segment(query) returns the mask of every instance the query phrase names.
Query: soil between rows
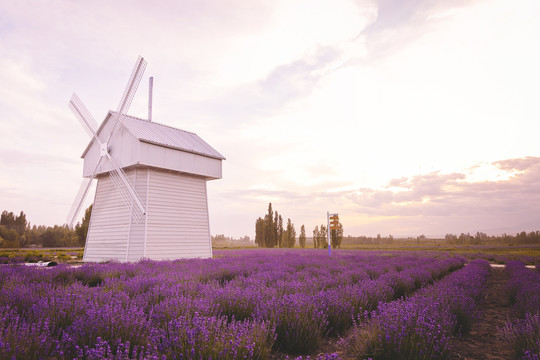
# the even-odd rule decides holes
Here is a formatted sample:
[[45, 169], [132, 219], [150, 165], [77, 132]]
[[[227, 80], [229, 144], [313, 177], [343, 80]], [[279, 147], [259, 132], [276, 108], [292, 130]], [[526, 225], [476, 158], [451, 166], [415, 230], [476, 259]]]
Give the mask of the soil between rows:
[[456, 340], [454, 345], [455, 353], [450, 359], [473, 360], [507, 360], [512, 358], [512, 349], [501, 338], [501, 332], [506, 322], [514, 318], [514, 314], [512, 306], [509, 301], [506, 289], [508, 278], [504, 268], [492, 268], [491, 273], [487, 280], [487, 293], [485, 302], [480, 305], [480, 318], [473, 323], [470, 333], [461, 337]]

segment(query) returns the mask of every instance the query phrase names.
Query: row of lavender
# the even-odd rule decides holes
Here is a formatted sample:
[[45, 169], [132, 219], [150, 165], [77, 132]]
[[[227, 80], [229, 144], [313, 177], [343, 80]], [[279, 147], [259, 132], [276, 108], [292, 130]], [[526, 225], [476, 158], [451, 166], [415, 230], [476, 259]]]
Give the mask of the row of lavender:
[[509, 261], [506, 266], [506, 270], [509, 276], [508, 287], [508, 292], [511, 302], [514, 306], [518, 320], [508, 322], [503, 330], [506, 341], [512, 346], [516, 358], [528, 360], [540, 360], [540, 266], [533, 269], [526, 268], [524, 263], [517, 261]]
[[477, 315], [477, 306], [485, 295], [486, 287], [486, 280], [490, 272], [490, 264], [484, 260], [477, 259], [471, 262], [467, 266], [436, 283], [431, 286], [426, 287], [409, 298], [383, 304], [369, 315], [369, 320], [356, 326], [351, 337], [342, 341], [342, 345], [346, 350], [346, 356], [359, 359], [369, 358], [376, 359], [445, 359], [451, 353], [453, 337], [457, 335], [467, 333], [474, 319]]
[[0, 266], [0, 358], [38, 359], [43, 358], [72, 359], [91, 359], [218, 358], [222, 359], [267, 358], [272, 349], [289, 353], [303, 354], [315, 351], [325, 336], [341, 333], [353, 324], [353, 319], [371, 313], [380, 304], [408, 295], [463, 266], [464, 258], [448, 257], [439, 258], [418, 254], [404, 256], [343, 251], [330, 258], [322, 251], [245, 250], [224, 253], [218, 259], [165, 262], [144, 261], [134, 264], [97, 264], [74, 268], [60, 266], [50, 269]]

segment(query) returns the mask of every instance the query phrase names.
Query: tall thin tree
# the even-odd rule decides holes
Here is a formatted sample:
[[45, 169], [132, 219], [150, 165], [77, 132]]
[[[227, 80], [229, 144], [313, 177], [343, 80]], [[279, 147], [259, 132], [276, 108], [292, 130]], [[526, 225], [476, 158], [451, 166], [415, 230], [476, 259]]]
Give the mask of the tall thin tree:
[[273, 235], [276, 243], [275, 245], [278, 247], [281, 247], [279, 233], [279, 216], [277, 210], [275, 210], [274, 213], [274, 221], [273, 225], [274, 233]]
[[268, 212], [266, 216], [265, 217], [266, 224], [265, 229], [265, 247], [273, 247], [277, 244], [276, 243], [274, 235], [274, 226], [272, 205], [273, 204], [269, 203]]
[[264, 247], [266, 246], [265, 237], [265, 220], [260, 217], [256, 220], [255, 229], [255, 243], [260, 247]]
[[305, 248], [306, 244], [306, 239], [305, 226], [302, 224], [301, 226], [299, 238], [298, 237], [300, 247], [303, 248]]
[[283, 219], [281, 215], [279, 215], [278, 220], [278, 231], [277, 238], [279, 243], [279, 247], [283, 247], [283, 242], [282, 242], [284, 230], [283, 225]]

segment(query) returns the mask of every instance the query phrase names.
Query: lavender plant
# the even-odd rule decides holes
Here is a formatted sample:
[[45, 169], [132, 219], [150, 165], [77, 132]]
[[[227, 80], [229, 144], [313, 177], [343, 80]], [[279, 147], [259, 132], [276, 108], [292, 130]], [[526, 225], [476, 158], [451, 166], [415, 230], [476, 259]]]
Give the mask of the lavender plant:
[[262, 321], [230, 321], [225, 317], [203, 317], [196, 314], [192, 316], [183, 316], [171, 321], [167, 325], [155, 339], [158, 345], [158, 351], [168, 359], [241, 359], [265, 359], [269, 354], [275, 339], [273, 324]]
[[525, 318], [506, 323], [503, 329], [503, 337], [513, 348], [515, 357], [519, 359], [536, 359], [540, 358], [540, 313], [532, 314], [526, 313]]
[[[424, 288], [409, 298], [403, 298], [396, 301], [379, 305], [378, 309], [370, 314], [370, 319], [366, 322], [360, 322], [356, 327], [351, 338], [343, 341], [342, 345], [347, 349], [347, 353], [356, 358], [391, 359], [443, 359], [447, 357], [451, 348], [451, 340], [453, 335], [460, 332], [464, 324], [470, 321], [475, 312], [475, 306], [481, 298], [477, 295], [486, 289], [485, 282], [489, 272], [489, 264], [483, 260], [475, 260], [466, 267], [454, 273], [431, 286]], [[468, 295], [473, 292], [472, 298]]]
[[387, 302], [412, 294], [428, 284], [462, 266], [465, 259], [457, 257], [437, 257], [427, 253], [408, 254], [347, 251], [337, 252], [330, 258], [321, 250], [277, 250], [273, 251], [258, 250], [216, 251], [217, 259], [196, 259], [176, 261], [144, 261], [133, 263], [86, 264], [78, 268], [62, 265], [51, 269], [9, 265], [0, 268], [0, 359], [95, 359], [212, 358], [216, 359], [267, 358], [272, 350], [301, 355], [314, 354], [325, 337], [341, 334], [354, 324], [352, 319], [367, 320], [377, 308], [384, 309]]
[[509, 300], [513, 303], [516, 314], [519, 318], [514, 321], [508, 321], [503, 329], [503, 339], [512, 346], [514, 353], [516, 359], [540, 359], [540, 273], [534, 269], [527, 269], [524, 263], [517, 261], [507, 261], [506, 270], [510, 278], [507, 285], [509, 297]]

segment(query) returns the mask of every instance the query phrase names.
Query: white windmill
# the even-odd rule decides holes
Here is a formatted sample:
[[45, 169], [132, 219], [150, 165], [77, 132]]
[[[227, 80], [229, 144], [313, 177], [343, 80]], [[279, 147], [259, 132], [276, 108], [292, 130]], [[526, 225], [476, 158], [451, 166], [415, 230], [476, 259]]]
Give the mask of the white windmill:
[[195, 134], [144, 119], [128, 116], [127, 113], [142, 77], [146, 64], [143, 58], [139, 56], [117, 110], [108, 112], [100, 127], [75, 93], [72, 97], [69, 106], [92, 139], [83, 153], [84, 163], [83, 174], [84, 178], [66, 221], [72, 226], [80, 212], [93, 180], [98, 180], [84, 253], [83, 261], [102, 261], [107, 260], [136, 261], [142, 258], [159, 259], [169, 259], [212, 256], [206, 185], [206, 181], [221, 178], [223, 156]]

